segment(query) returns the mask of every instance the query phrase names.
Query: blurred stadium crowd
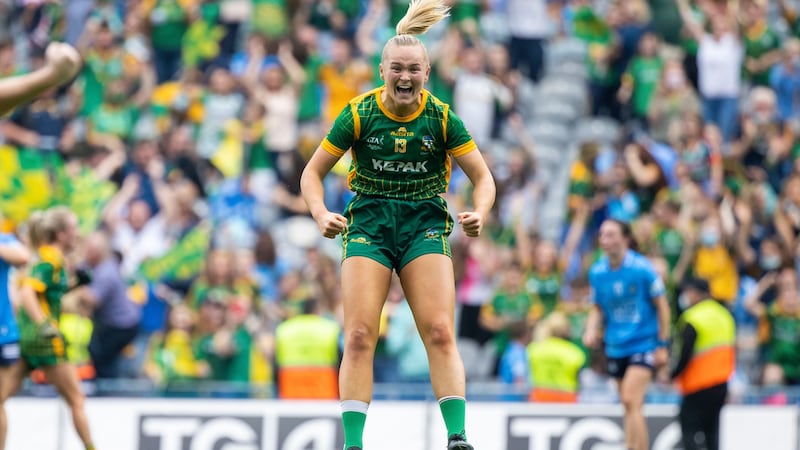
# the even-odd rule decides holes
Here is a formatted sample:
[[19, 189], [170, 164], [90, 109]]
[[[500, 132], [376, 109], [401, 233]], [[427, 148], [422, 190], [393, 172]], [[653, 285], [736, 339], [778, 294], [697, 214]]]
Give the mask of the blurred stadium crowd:
[[[0, 211], [4, 231], [20, 231], [31, 211], [63, 203], [77, 213], [84, 241], [72, 267], [90, 266], [100, 307], [93, 309], [78, 297], [66, 299], [63, 327], [74, 363], [86, 366], [85, 377], [147, 379], [159, 388], [196, 380], [272, 383], [281, 362], [279, 325], [308, 312], [337, 322], [341, 317], [337, 268], [340, 242], [322, 240], [299, 194], [299, 172], [348, 99], [380, 82], [377, 68], [383, 43], [408, 4], [397, 0], [0, 0], [0, 76], [9, 76], [35, 69], [49, 40], [64, 40], [77, 45], [86, 62], [81, 74], [66, 88], [53, 90], [0, 121]], [[470, 380], [521, 381], [499, 362], [510, 341], [524, 344], [562, 328], [578, 346], [588, 308], [587, 267], [597, 258], [596, 231], [604, 217], [632, 223], [639, 249], [654, 261], [668, 284], [670, 301], [678, 312], [680, 281], [690, 274], [709, 281], [713, 296], [729, 304], [738, 322], [738, 386], [780, 386], [800, 383], [800, 303], [797, 274], [800, 252], [800, 16], [793, 1], [635, 0], [454, 0], [451, 19], [425, 36], [432, 66], [428, 89], [455, 109], [483, 151], [498, 182], [498, 200], [486, 234], [478, 239], [452, 235], [457, 277], [459, 340]], [[425, 381], [428, 365], [398, 285], [389, 292], [376, 363], [377, 382]], [[117, 330], [127, 343], [113, 359], [91, 362], [87, 348], [92, 329]], [[328, 208], [341, 211], [350, 196], [346, 186], [348, 162], [344, 159], [327, 180]], [[468, 183], [456, 170], [447, 197], [454, 211], [464, 210]], [[599, 356], [587, 352], [590, 369], [581, 378], [586, 386], [604, 384]]]

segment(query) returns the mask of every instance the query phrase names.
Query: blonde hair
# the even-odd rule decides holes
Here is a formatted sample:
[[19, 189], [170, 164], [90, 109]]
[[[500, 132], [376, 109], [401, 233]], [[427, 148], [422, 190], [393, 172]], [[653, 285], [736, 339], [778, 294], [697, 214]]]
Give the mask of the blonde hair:
[[[390, 38], [384, 47], [382, 55], [382, 60], [386, 58], [387, 47], [391, 44], [398, 46], [409, 46], [418, 45], [422, 46], [421, 42], [416, 36], [421, 35], [428, 31], [433, 25], [443, 20], [450, 15], [450, 7], [445, 4], [442, 0], [411, 0], [407, 12], [396, 25], [396, 36]], [[425, 56], [427, 61], [427, 51]]]
[[67, 206], [56, 206], [44, 211], [34, 211], [28, 219], [28, 236], [31, 244], [34, 248], [54, 242], [58, 233], [66, 229], [68, 221], [75, 215]]
[[398, 36], [405, 35], [420, 35], [425, 33], [434, 25], [449, 16], [450, 8], [440, 0], [411, 0], [409, 7], [406, 13], [396, 25], [396, 32]]
[[768, 103], [774, 106], [777, 102], [777, 98], [775, 92], [771, 89], [767, 87], [761, 86], [755, 86], [751, 91], [748, 99], [750, 103], [751, 108], [757, 103]]
[[540, 326], [537, 330], [536, 340], [543, 340], [551, 337], [568, 338], [570, 333], [570, 325], [569, 320], [566, 314], [560, 311], [553, 311], [541, 322]]

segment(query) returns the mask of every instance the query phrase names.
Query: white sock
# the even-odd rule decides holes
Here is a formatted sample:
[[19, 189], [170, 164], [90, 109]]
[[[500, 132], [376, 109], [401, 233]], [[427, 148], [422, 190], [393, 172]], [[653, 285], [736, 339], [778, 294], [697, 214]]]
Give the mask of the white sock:
[[356, 412], [361, 413], [366, 415], [368, 409], [369, 403], [361, 401], [355, 400], [342, 400], [340, 404], [342, 412]]

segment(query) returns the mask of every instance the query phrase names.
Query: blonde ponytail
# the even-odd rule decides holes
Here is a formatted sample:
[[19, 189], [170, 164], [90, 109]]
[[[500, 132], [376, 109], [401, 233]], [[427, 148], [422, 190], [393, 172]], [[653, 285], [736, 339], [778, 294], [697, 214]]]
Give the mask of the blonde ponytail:
[[434, 25], [449, 16], [450, 8], [440, 0], [411, 0], [409, 7], [406, 13], [396, 25], [396, 35], [420, 35], [425, 33]]
[[[411, 0], [407, 12], [396, 25], [396, 35], [387, 41], [382, 53], [382, 61], [386, 61], [387, 51], [390, 45], [399, 46], [411, 46], [418, 45], [424, 48], [423, 43], [415, 36], [423, 34], [429, 30], [432, 26], [449, 16], [451, 9], [440, 0]], [[427, 62], [427, 51], [424, 51], [426, 64]]]

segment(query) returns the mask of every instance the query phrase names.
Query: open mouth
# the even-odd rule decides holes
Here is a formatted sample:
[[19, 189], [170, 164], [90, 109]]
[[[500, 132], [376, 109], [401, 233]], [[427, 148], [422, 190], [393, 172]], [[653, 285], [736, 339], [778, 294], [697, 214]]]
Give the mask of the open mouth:
[[399, 94], [404, 94], [411, 95], [413, 91], [413, 87], [407, 86], [397, 86], [395, 91]]

